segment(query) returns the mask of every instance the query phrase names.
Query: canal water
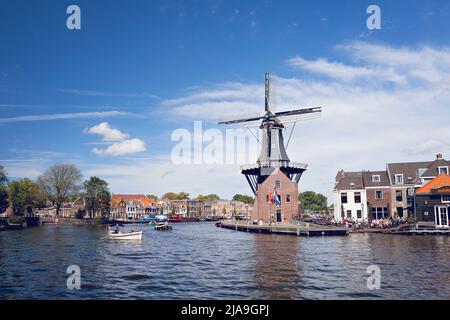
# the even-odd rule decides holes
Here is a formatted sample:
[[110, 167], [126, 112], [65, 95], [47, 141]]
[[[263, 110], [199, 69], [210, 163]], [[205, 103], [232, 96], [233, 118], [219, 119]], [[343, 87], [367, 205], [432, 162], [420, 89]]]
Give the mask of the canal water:
[[[173, 230], [168, 232], [154, 231], [151, 227], [134, 225], [126, 228], [138, 230], [145, 229], [143, 242], [128, 243], [107, 240], [105, 226], [73, 225], [49, 226], [0, 233], [0, 299], [450, 299], [450, 237], [432, 236], [401, 236], [374, 234], [353, 234], [347, 237], [300, 238], [289, 236], [252, 234], [232, 231], [215, 227], [214, 223], [176, 223]], [[68, 290], [66, 283], [67, 279], [66, 268], [71, 265], [78, 265], [81, 270], [81, 290]], [[377, 265], [381, 272], [381, 289], [369, 290], [367, 286], [367, 267], [371, 265]]]

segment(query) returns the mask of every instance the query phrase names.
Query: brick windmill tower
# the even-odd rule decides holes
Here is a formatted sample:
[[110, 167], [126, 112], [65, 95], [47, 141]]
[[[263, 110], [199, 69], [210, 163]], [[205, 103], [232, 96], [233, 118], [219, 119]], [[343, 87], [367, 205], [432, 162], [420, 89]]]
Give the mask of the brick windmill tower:
[[295, 163], [291, 162], [287, 154], [283, 136], [283, 132], [288, 124], [293, 124], [291, 135], [297, 122], [311, 119], [319, 117], [321, 112], [321, 108], [317, 107], [287, 111], [273, 113], [270, 109], [270, 74], [266, 72], [265, 81], [265, 114], [261, 116], [218, 122], [222, 125], [257, 121], [262, 120], [261, 124], [259, 127], [262, 133], [261, 149], [257, 164], [251, 165], [246, 165], [241, 167], [241, 173], [244, 174], [252, 190], [255, 195], [255, 199], [252, 216], [252, 220], [261, 220], [265, 222], [273, 221], [276, 222], [291, 221], [294, 216], [298, 215], [299, 210], [298, 205], [298, 183], [303, 173], [307, 168], [306, 164]]

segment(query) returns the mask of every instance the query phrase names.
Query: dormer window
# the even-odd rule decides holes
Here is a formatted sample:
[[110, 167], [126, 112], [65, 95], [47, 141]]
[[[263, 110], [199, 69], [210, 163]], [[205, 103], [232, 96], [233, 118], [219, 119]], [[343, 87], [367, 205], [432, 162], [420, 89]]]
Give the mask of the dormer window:
[[403, 178], [403, 174], [395, 174], [395, 184], [398, 185], [402, 185], [404, 182]]
[[380, 175], [372, 175], [372, 182], [380, 182], [381, 180], [381, 179]]
[[439, 166], [438, 168], [438, 172], [439, 176], [441, 174], [448, 174], [448, 166]]
[[421, 168], [423, 169], [418, 169], [417, 174], [417, 178], [421, 177], [427, 170], [428, 169]]

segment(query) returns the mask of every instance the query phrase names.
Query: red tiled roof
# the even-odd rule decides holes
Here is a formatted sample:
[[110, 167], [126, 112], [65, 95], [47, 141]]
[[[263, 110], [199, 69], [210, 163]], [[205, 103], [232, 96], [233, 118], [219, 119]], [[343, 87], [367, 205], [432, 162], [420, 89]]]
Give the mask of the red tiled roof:
[[[450, 175], [443, 174], [438, 176], [420, 188], [416, 191], [416, 194], [425, 194], [429, 193], [434, 189], [438, 189], [444, 187], [450, 187], [450, 179]], [[449, 189], [446, 190], [450, 190], [450, 188]]]
[[141, 202], [144, 207], [154, 206], [154, 201], [144, 195], [123, 194], [113, 194], [111, 198], [111, 203], [113, 206], [118, 205], [119, 202], [123, 201], [125, 202], [130, 201]]

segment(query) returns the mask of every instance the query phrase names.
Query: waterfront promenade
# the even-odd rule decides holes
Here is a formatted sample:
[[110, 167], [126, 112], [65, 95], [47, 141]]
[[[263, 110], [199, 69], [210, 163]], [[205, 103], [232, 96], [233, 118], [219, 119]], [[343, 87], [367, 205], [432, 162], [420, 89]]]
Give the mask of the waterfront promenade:
[[280, 234], [298, 236], [345, 236], [349, 234], [349, 230], [348, 228], [324, 226], [301, 222], [299, 220], [298, 224], [287, 223], [285, 222], [277, 224], [268, 224], [256, 225], [245, 222], [226, 220], [221, 220], [215, 225], [218, 227], [240, 231], [258, 233], [265, 233]]

